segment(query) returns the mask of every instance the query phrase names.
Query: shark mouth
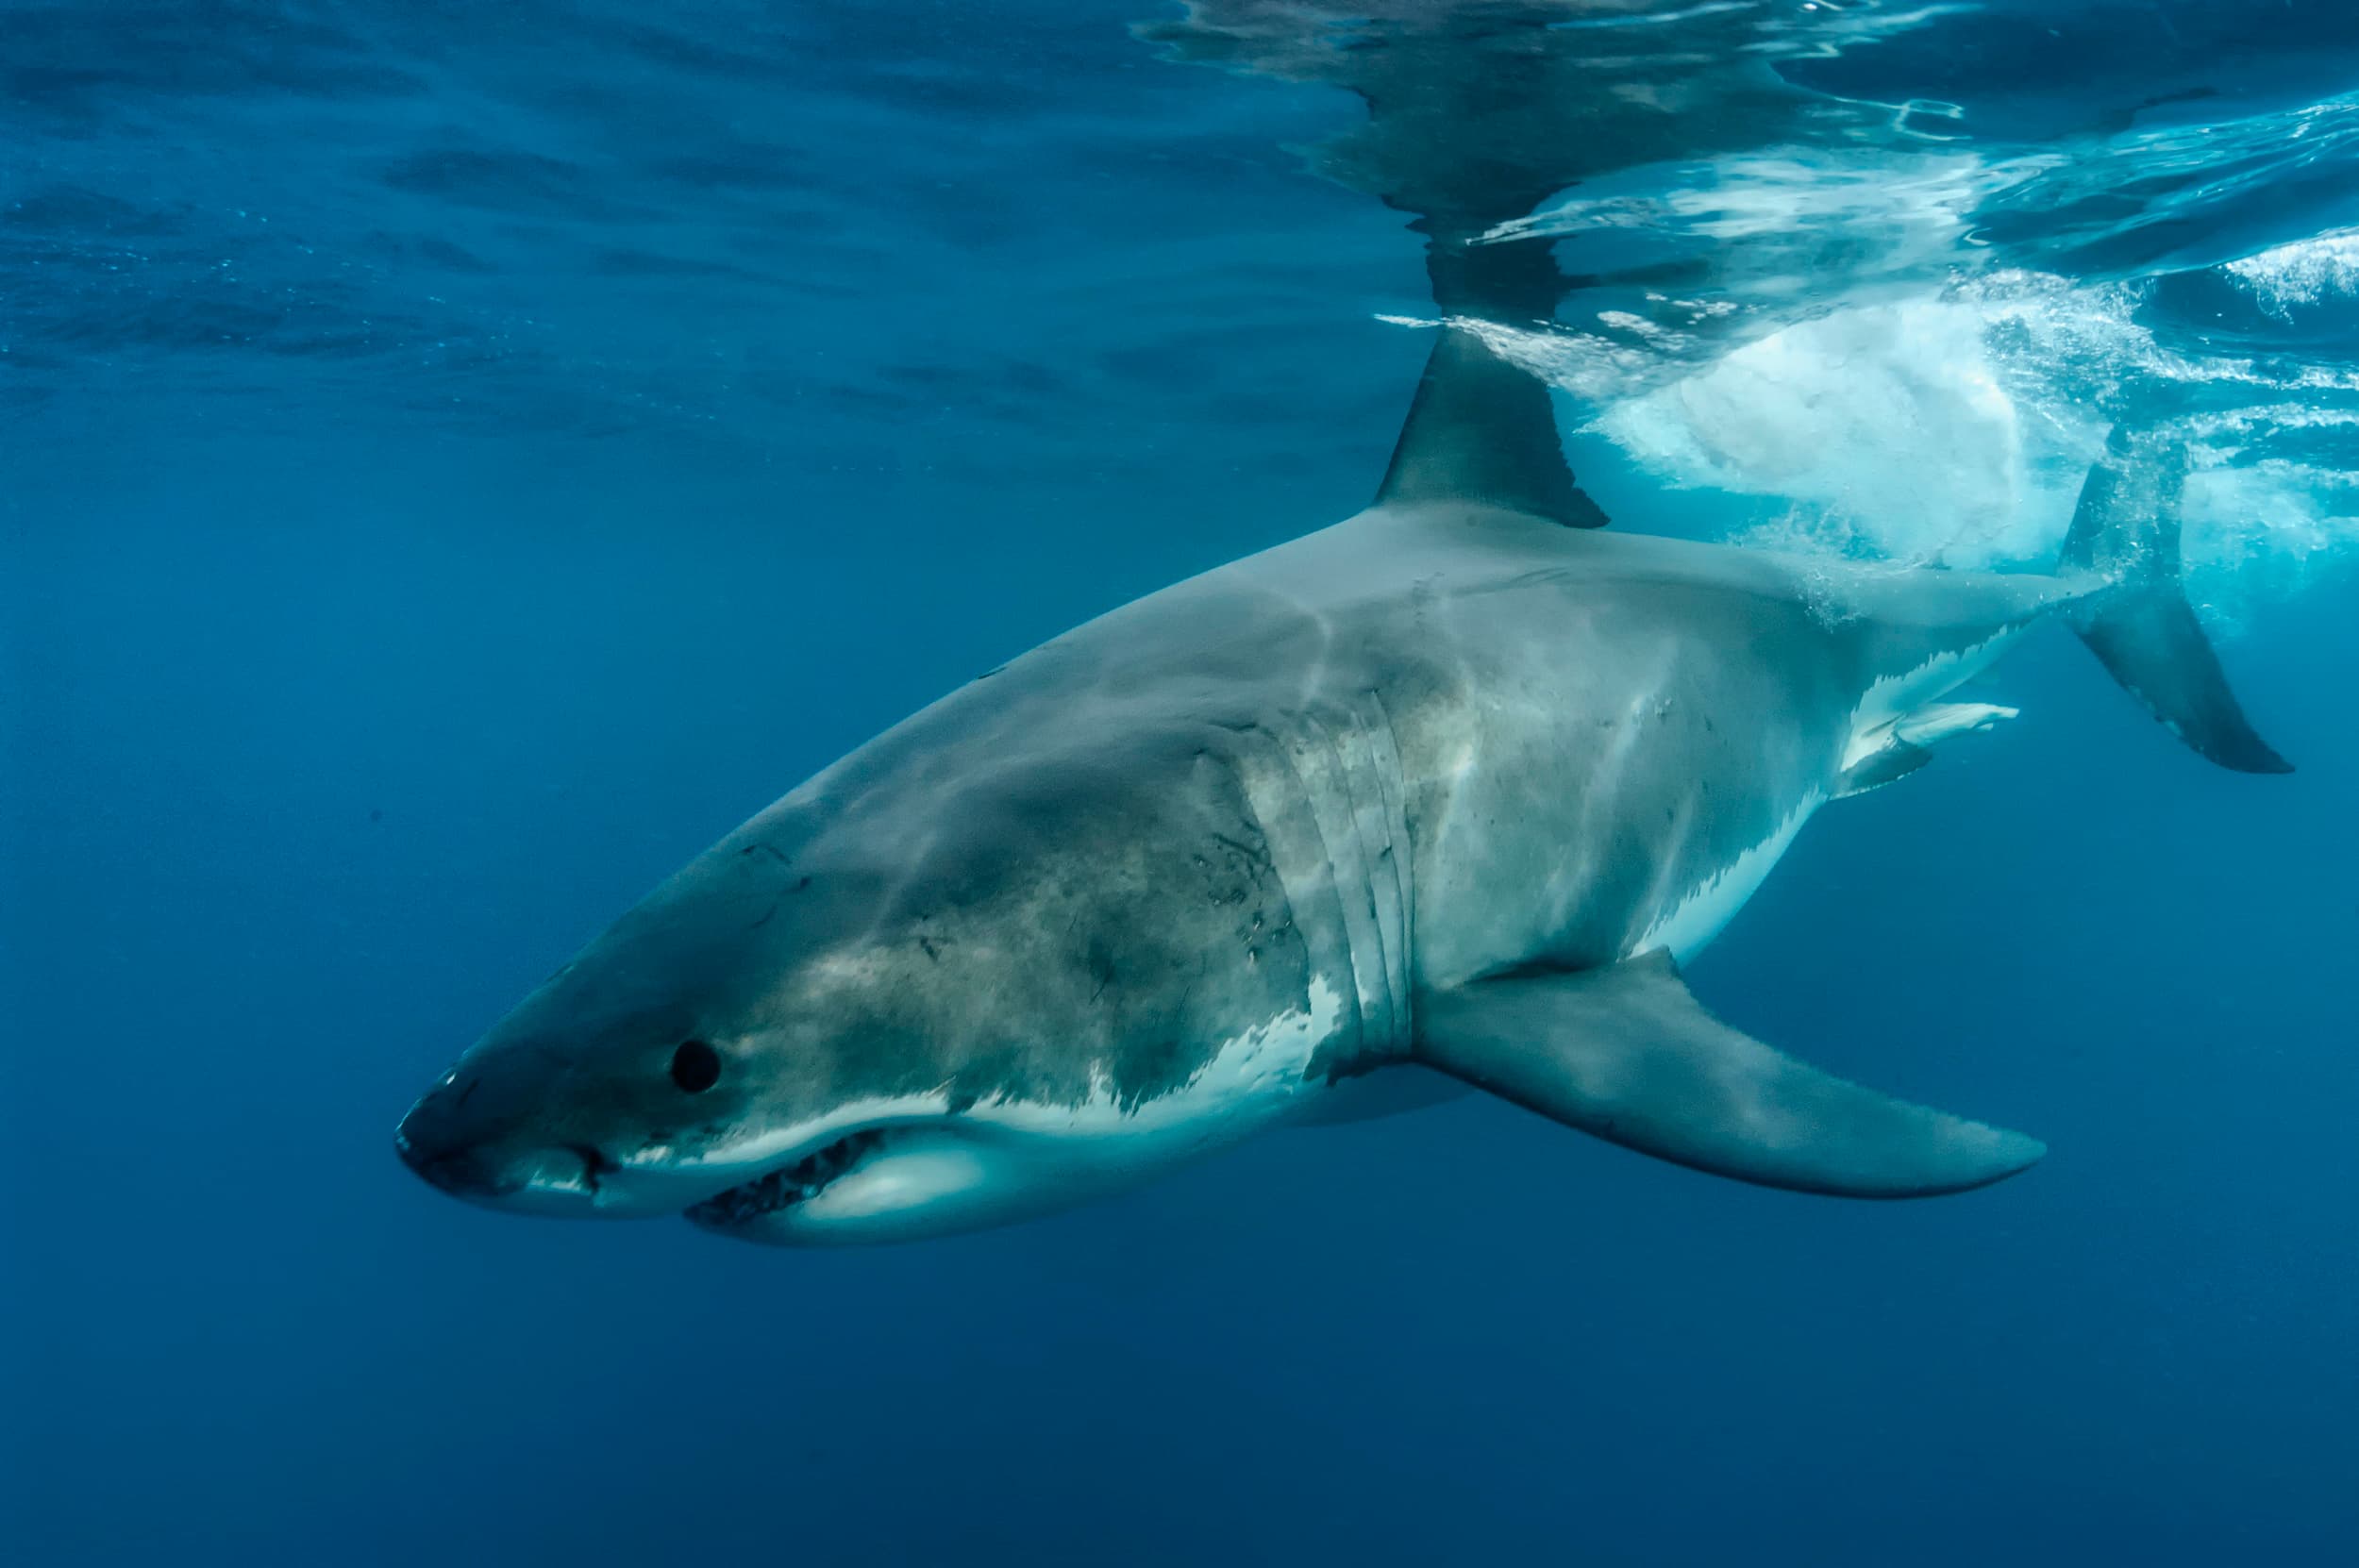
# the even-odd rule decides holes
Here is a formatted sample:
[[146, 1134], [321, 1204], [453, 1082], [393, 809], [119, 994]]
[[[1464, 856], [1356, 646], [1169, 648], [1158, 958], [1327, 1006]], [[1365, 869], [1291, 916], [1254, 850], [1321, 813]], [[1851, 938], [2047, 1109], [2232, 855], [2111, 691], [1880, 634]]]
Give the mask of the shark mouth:
[[886, 1133], [880, 1129], [865, 1129], [842, 1137], [795, 1163], [722, 1193], [685, 1210], [685, 1217], [695, 1224], [714, 1230], [739, 1227], [809, 1201], [835, 1181], [858, 1167], [885, 1143]]

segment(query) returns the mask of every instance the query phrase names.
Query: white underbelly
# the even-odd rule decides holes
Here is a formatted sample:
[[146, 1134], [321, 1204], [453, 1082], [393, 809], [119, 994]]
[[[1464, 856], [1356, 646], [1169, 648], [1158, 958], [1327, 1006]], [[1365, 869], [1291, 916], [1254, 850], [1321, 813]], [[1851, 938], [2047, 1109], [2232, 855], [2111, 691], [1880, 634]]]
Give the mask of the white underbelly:
[[1313, 977], [1305, 1005], [1226, 1042], [1184, 1087], [1127, 1107], [1106, 1087], [1069, 1106], [1014, 1099], [984, 1100], [954, 1114], [941, 1096], [902, 1107], [876, 1149], [808, 1199], [738, 1230], [745, 1239], [800, 1244], [896, 1241], [978, 1228], [1036, 1215], [1139, 1184], [1164, 1170], [1230, 1143], [1280, 1118], [1324, 1087], [1308, 1071], [1343, 1025], [1343, 996], [1322, 978]]
[[1812, 813], [1827, 799], [1822, 792], [1813, 791], [1795, 806], [1765, 838], [1702, 877], [1663, 909], [1628, 949], [1625, 958], [1666, 947], [1676, 962], [1683, 966], [1715, 938], [1764, 882]]

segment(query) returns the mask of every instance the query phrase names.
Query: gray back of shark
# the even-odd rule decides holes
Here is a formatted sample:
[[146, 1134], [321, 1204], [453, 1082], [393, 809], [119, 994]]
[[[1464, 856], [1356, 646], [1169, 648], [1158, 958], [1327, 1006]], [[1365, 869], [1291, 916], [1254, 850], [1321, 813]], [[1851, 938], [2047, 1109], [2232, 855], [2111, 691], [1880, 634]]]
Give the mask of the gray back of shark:
[[[1624, 1146], [1748, 1182], [1866, 1198], [1948, 1193], [1998, 1181], [2039, 1158], [2035, 1141], [1839, 1081], [1716, 1021], [1685, 991], [1678, 966], [1713, 939], [1820, 805], [1905, 777], [1943, 742], [2013, 711], [1949, 697], [2043, 618], [2066, 620], [2122, 683], [2201, 755], [2245, 772], [2285, 768], [2246, 722], [2177, 583], [2177, 498], [2184, 454], [2166, 434], [2121, 430], [2089, 478], [2057, 575], [1863, 570], [1614, 531], [1564, 466], [1546, 390], [1457, 324], [1441, 330], [1375, 506], [1355, 518], [1117, 609], [947, 696], [815, 776], [684, 868], [502, 1020], [410, 1110], [396, 1138], [403, 1158], [437, 1187], [489, 1206], [560, 1214], [678, 1214], [740, 1238], [790, 1243], [893, 1240], [996, 1225], [1131, 1184], [1268, 1125], [1381, 1109], [1376, 1084], [1473, 1086]], [[1542, 251], [1472, 240], [1537, 199], [1517, 175], [1493, 192], [1461, 180], [1450, 214], [1420, 207], [1437, 294], [1457, 321], [1544, 315], [1565, 287]]]

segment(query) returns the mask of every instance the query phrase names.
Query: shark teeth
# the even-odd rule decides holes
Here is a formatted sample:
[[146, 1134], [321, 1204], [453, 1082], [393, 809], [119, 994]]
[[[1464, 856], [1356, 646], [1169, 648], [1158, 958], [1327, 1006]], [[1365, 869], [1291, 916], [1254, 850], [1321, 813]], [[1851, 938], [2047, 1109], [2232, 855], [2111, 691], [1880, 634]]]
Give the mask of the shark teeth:
[[805, 1201], [856, 1166], [885, 1141], [882, 1130], [862, 1130], [839, 1139], [795, 1163], [724, 1192], [687, 1209], [685, 1217], [699, 1225], [721, 1227], [742, 1225]]

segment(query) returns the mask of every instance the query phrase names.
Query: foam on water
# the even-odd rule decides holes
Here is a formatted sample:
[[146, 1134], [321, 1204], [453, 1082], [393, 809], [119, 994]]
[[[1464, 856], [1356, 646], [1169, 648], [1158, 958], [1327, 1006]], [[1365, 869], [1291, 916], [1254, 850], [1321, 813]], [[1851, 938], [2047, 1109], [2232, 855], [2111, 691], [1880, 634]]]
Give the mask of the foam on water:
[[[2010, 271], [1846, 307], [1762, 334], [1665, 381], [1662, 371], [1694, 342], [1675, 329], [1606, 318], [1552, 331], [1478, 327], [1520, 362], [1598, 409], [1590, 424], [1656, 482], [1784, 504], [1774, 520], [1744, 528], [1746, 542], [1861, 559], [1983, 569], [2044, 569], [2060, 549], [2083, 478], [2118, 413], [2176, 423], [2190, 436], [2195, 464], [2185, 496], [2185, 549], [2191, 590], [2216, 625], [2234, 630], [2261, 604], [2299, 591], [2359, 544], [2359, 390], [2349, 372], [2297, 360], [2206, 353], [2166, 340], [2140, 318], [2147, 290], [2125, 282], [2079, 287], [2054, 275]], [[2274, 309], [2352, 287], [2359, 240], [2339, 236], [2264, 254], [2223, 270]], [[2277, 450], [2298, 437], [2309, 442], [2300, 459]]]
[[2226, 265], [2222, 270], [2247, 286], [2264, 309], [2282, 319], [2289, 319], [2295, 307], [2313, 305], [2330, 295], [2349, 295], [2359, 292], [2359, 229], [2343, 229], [2267, 250]]

